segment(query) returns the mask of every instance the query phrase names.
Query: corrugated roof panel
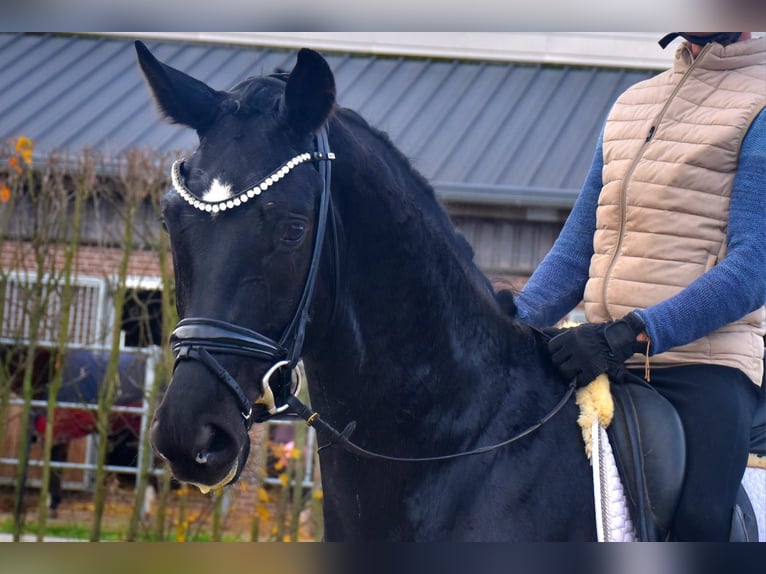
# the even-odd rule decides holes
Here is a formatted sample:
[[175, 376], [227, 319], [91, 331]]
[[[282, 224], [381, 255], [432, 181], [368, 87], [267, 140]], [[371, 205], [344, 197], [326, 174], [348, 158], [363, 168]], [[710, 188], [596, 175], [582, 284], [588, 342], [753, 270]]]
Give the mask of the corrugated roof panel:
[[409, 125], [408, 117], [412, 117], [413, 113], [417, 113], [424, 96], [418, 86], [423, 86], [422, 76], [429, 68], [429, 64], [421, 60], [411, 60], [403, 59], [398, 62], [395, 73], [390, 74], [379, 90], [370, 101], [370, 108], [377, 108], [375, 123], [379, 128], [398, 138]]
[[[94, 48], [96, 44], [81, 44], [70, 41], [56, 47], [45, 42], [36, 42], [28, 51], [19, 54], [15, 60], [8, 62], [3, 71], [3, 82], [2, 107], [4, 112], [9, 112], [10, 116], [5, 116], [6, 121], [10, 120], [9, 130], [15, 128], [14, 124], [28, 113], [29, 109], [37, 107], [55, 93], [55, 85], [65, 80], [70, 68], [78, 59], [86, 57], [88, 52]], [[39, 65], [40, 60], [47, 63], [43, 66]]]
[[31, 73], [42, 75], [48, 70], [38, 69], [37, 64], [42, 60], [46, 60], [55, 56], [65, 44], [70, 44], [74, 42], [71, 38], [65, 42], [50, 42], [44, 37], [16, 35], [14, 40], [3, 46], [3, 59], [0, 65], [4, 86], [8, 91], [4, 96], [4, 101], [9, 103], [18, 99], [14, 94], [27, 93], [32, 85], [25, 83]]
[[109, 141], [116, 147], [103, 150], [112, 153], [119, 151], [119, 142], [124, 136], [114, 129], [122, 117], [124, 100], [139, 96], [141, 84], [134, 79], [134, 72], [126, 58], [119, 58], [111, 63], [108, 70], [94, 70], [93, 81], [84, 88], [77, 88], [83, 97], [79, 106], [69, 114], [57, 116], [48, 115], [52, 120], [49, 128], [44, 131], [45, 138], [52, 144], [58, 142], [65, 147], [73, 150], [88, 146], [96, 147], [96, 141], [106, 134], [110, 135]]
[[21, 42], [24, 41], [24, 37], [19, 35], [0, 35], [0, 50], [7, 50], [9, 51], [13, 49], [12, 46]]
[[[517, 179], [521, 185], [533, 187], [557, 187], [559, 183], [559, 166], [572, 155], [572, 145], [582, 145], [582, 139], [573, 142], [569, 139], [563, 140], [566, 134], [570, 135], [583, 128], [583, 121], [571, 121], [575, 118], [585, 118], [578, 115], [577, 107], [581, 100], [588, 97], [588, 86], [595, 72], [587, 69], [564, 69], [555, 77], [551, 77], [550, 85], [546, 91], [546, 98], [535, 117], [535, 122], [523, 147], [518, 152], [513, 161], [505, 166], [505, 170], [499, 177], [500, 181], [510, 178]], [[546, 113], [545, 109], [556, 110], [556, 114]], [[587, 121], [594, 122], [599, 118], [590, 117]]]
[[[582, 184], [603, 119], [616, 96], [627, 86], [657, 73], [599, 68], [572, 68], [511, 63], [380, 56], [329, 52], [325, 56], [336, 75], [339, 105], [354, 109], [375, 126], [389, 133], [392, 140], [437, 187], [470, 197], [527, 197], [532, 204], [536, 194], [546, 193], [568, 198]], [[135, 147], [182, 153], [196, 145], [196, 135], [188, 129], [163, 123], [157, 114], [136, 62], [135, 52], [130, 39], [24, 34], [0, 34], [0, 138], [24, 135], [33, 139], [40, 155], [54, 149], [96, 147], [108, 156]], [[219, 89], [227, 89], [247, 77], [292, 69], [296, 51], [258, 47], [164, 41], [151, 41], [148, 45], [157, 58]]]
[[431, 67], [429, 81], [432, 94], [420, 104], [418, 113], [400, 134], [391, 134], [393, 141], [403, 148], [406, 154], [413, 158], [427, 177], [434, 177], [426, 162], [433, 162], [433, 158], [439, 156], [444, 144], [442, 129], [442, 124], [459, 104], [460, 99], [467, 87], [469, 76], [475, 74], [475, 65], [461, 67], [457, 62], [435, 61], [428, 66]]
[[[456, 62], [446, 80], [441, 86], [437, 97], [431, 100], [427, 108], [431, 125], [430, 129], [419, 132], [412, 151], [413, 156], [420, 159], [422, 169], [428, 177], [433, 177], [436, 172], [436, 167], [444, 153], [444, 149], [452, 143], [457, 135], [456, 131], [464, 118], [464, 114], [468, 113], [476, 104], [470, 105], [470, 95], [483, 69], [482, 63], [463, 67]], [[435, 149], [440, 153], [432, 153]]]
[[399, 82], [392, 82], [393, 89], [395, 89], [398, 97], [403, 96], [400, 100], [400, 106], [396, 109], [396, 113], [389, 117], [387, 126], [378, 125], [381, 129], [385, 129], [406, 154], [412, 157], [417, 146], [417, 142], [424, 138], [423, 132], [429, 132], [434, 124], [432, 107], [434, 102], [439, 99], [442, 86], [454, 68], [452, 64], [441, 61], [424, 61], [418, 60], [413, 64], [418, 66], [418, 73], [414, 83], [409, 85]]
[[[487, 70], [487, 65], [480, 65], [472, 69], [461, 82], [463, 86], [457, 93], [450, 111], [439, 125], [438, 131], [434, 132], [434, 137], [439, 139], [441, 145], [437, 155], [433, 154], [434, 148], [426, 141], [423, 151], [425, 158], [424, 168], [429, 175], [440, 173], [444, 165], [448, 162], [461, 167], [463, 174], [466, 168], [459, 150], [463, 147], [463, 141], [479, 115], [483, 113], [482, 106], [487, 99], [486, 94], [492, 92], [497, 83], [497, 79]], [[455, 112], [459, 109], [463, 110], [461, 114]]]
[[431, 93], [429, 83], [422, 79], [429, 69], [429, 65], [421, 61], [405, 62], [401, 73], [384, 87], [380, 97], [389, 100], [379, 120], [375, 122], [376, 127], [385, 131], [395, 140], [400, 141], [406, 131], [422, 112], [422, 107], [428, 103]]
[[[61, 66], [58, 73], [41, 77], [41, 84], [35, 88], [28, 84], [25, 88], [27, 92], [20, 95], [18, 101], [9, 103], [14, 111], [6, 128], [12, 131], [31, 130], [38, 133], [43, 137], [47, 130], [53, 127], [50, 121], [51, 117], [65, 117], [82, 112], [83, 94], [96, 89], [95, 79], [100, 75], [93, 71], [111, 65], [116, 52], [122, 48], [109, 43], [91, 45], [87, 51], [77, 50], [64, 50], [60, 52]], [[39, 93], [34, 97], [29, 97], [29, 89]]]
[[470, 181], [488, 181], [487, 170], [498, 161], [506, 161], [509, 153], [517, 146], [515, 141], [516, 135], [509, 125], [514, 112], [513, 102], [520, 98], [529, 85], [529, 78], [536, 73], [536, 68], [525, 66], [520, 67], [505, 67], [502, 81], [494, 94], [489, 94], [487, 100], [481, 106], [481, 113], [473, 124], [461, 150], [462, 160], [461, 171], [452, 171], [452, 165], [445, 164], [439, 175], [447, 180]]
[[498, 179], [505, 168], [527, 144], [528, 134], [533, 128], [539, 108], [538, 98], [543, 97], [540, 80], [541, 68], [522, 66], [514, 69], [506, 94], [494, 96], [502, 101], [509, 111], [502, 119], [492, 137], [492, 145], [485, 146], [470, 173], [470, 181], [488, 184], [503, 183]]
[[439, 174], [439, 179], [483, 181], [483, 175], [475, 171], [476, 163], [485, 153], [488, 147], [494, 145], [497, 131], [507, 117], [509, 106], [503, 99], [511, 74], [507, 66], [488, 65], [481, 68], [471, 88], [464, 96], [460, 106], [465, 106], [465, 113], [453, 114], [445, 122], [444, 128], [450, 139], [444, 142], [444, 148], [439, 157], [434, 158], [432, 173]]
[[[362, 102], [358, 90], [355, 89], [359, 79], [363, 75], [366, 70], [374, 65], [375, 61], [375, 57], [361, 57], [357, 55], [351, 55], [347, 54], [335, 61], [336, 66], [333, 70], [335, 77], [337, 96], [337, 100], [340, 105], [350, 107], [356, 109], [356, 104]], [[355, 101], [354, 98], [360, 98]]]
[[[487, 171], [487, 183], [498, 184], [512, 179], [522, 186], [529, 184], [530, 163], [546, 148], [550, 138], [556, 135], [550, 123], [562, 118], [555, 106], [557, 96], [565, 89], [566, 70], [541, 67], [534, 76], [529, 87], [518, 102], [508, 102], [514, 108], [511, 130], [513, 140], [510, 146], [505, 149], [507, 156], [505, 161], [499, 159], [491, 169]], [[550, 117], [555, 109], [556, 118]], [[547, 123], [547, 127], [543, 127], [541, 123]]]
[[371, 66], [362, 69], [358, 77], [354, 79], [353, 86], [338, 94], [339, 103], [344, 106], [352, 108], [369, 121], [382, 129], [387, 128], [379, 123], [384, 114], [383, 106], [387, 106], [387, 99], [381, 97], [381, 93], [386, 93], [392, 77], [401, 65], [401, 59], [375, 58]]

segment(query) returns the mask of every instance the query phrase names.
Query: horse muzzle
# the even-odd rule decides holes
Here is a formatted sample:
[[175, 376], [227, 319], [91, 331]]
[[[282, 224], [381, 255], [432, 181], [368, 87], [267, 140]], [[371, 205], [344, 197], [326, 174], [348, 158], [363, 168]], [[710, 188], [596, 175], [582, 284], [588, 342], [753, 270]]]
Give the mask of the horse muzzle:
[[[246, 463], [249, 446], [248, 432], [254, 422], [260, 422], [288, 409], [287, 397], [298, 390], [300, 383], [300, 370], [291, 368], [284, 356], [284, 348], [267, 337], [243, 327], [222, 321], [203, 318], [182, 319], [171, 336], [171, 346], [176, 358], [173, 375], [156, 415], [152, 430], [152, 442], [159, 455], [169, 462], [172, 473], [180, 481], [194, 484], [204, 492], [235, 481]], [[238, 380], [259, 380], [252, 376], [266, 368], [259, 385], [243, 387]], [[234, 403], [219, 392], [225, 388]]]
[[241, 473], [249, 454], [250, 448], [249, 434], [237, 423], [232, 429], [217, 425], [213, 420], [205, 420], [205, 415], [201, 416], [202, 422], [197, 423], [200, 417], [183, 418], [179, 420], [173, 413], [163, 409], [161, 405], [152, 424], [151, 433], [151, 442], [156, 453], [168, 463], [172, 475], [181, 482], [193, 484], [205, 493], [236, 481]]

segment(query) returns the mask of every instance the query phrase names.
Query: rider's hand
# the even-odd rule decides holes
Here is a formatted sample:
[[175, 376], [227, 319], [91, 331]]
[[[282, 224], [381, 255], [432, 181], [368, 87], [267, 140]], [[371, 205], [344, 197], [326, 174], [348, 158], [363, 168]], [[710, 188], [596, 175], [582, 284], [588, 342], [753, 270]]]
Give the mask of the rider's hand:
[[646, 341], [638, 341], [638, 336], [646, 330], [644, 324], [635, 313], [630, 313], [621, 320], [606, 323], [586, 324], [564, 330], [549, 341], [548, 346], [552, 360], [564, 377], [570, 379], [575, 378], [578, 386], [587, 385], [600, 374], [605, 373], [614, 378], [619, 378], [623, 370], [625, 361], [635, 353], [646, 351]]

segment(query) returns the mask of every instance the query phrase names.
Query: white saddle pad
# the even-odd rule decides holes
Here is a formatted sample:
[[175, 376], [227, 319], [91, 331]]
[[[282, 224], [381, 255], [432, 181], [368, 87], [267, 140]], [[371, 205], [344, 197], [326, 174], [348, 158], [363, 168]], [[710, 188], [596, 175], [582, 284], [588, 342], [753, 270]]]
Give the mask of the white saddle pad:
[[[594, 492], [598, 540], [602, 542], [632, 542], [638, 538], [630, 516], [627, 501], [606, 430], [595, 420], [591, 430], [592, 443], [591, 445]], [[752, 504], [757, 521], [759, 542], [766, 542], [766, 468], [747, 467], [742, 483]]]
[[592, 446], [591, 445], [594, 492], [598, 541], [603, 542], [629, 542], [637, 540], [634, 526], [630, 517], [626, 498], [607, 433], [604, 427], [594, 420], [591, 432]]
[[747, 493], [753, 507], [757, 521], [759, 542], [766, 542], [766, 468], [748, 467], [745, 472], [742, 483]]

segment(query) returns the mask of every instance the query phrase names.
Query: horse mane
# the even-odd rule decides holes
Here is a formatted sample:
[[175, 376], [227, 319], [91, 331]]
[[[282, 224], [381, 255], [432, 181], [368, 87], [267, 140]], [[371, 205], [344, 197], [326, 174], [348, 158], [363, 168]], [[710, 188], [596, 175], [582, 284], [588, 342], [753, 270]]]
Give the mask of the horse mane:
[[[335, 118], [344, 126], [354, 139], [355, 147], [370, 158], [378, 158], [384, 154], [388, 160], [387, 165], [395, 169], [394, 177], [402, 183], [387, 190], [399, 194], [397, 198], [403, 206], [411, 205], [414, 191], [425, 201], [417, 202], [420, 207], [427, 209], [428, 213], [436, 218], [449, 238], [452, 250], [460, 256], [461, 261], [473, 266], [474, 250], [468, 241], [455, 228], [447, 213], [441, 206], [432, 185], [413, 164], [410, 158], [403, 153], [393, 142], [387, 132], [370, 124], [366, 119], [353, 109], [342, 107], [336, 109]], [[374, 146], [360, 139], [356, 134], [358, 130], [369, 135]], [[480, 270], [476, 269], [484, 281], [490, 282]]]
[[[526, 343], [517, 345], [510, 354], [536, 353], [534, 338], [509, 312], [510, 305], [499, 306], [490, 279], [474, 262], [474, 250], [468, 241], [455, 227], [447, 212], [439, 202], [434, 189], [426, 178], [416, 169], [411, 161], [392, 141], [388, 133], [372, 125], [357, 112], [348, 108], [338, 107], [330, 124], [331, 143], [335, 149], [338, 163], [345, 161], [356, 166], [365, 166], [348, 185], [347, 193], [357, 197], [367, 192], [362, 202], [373, 201], [387, 204], [401, 233], [406, 233], [411, 240], [395, 241], [395, 247], [408, 255], [427, 258], [431, 262], [421, 268], [421, 273], [430, 276], [426, 283], [440, 286], [439, 292], [429, 295], [442, 301], [433, 305], [443, 309], [462, 309], [463, 319], [472, 323], [476, 329], [482, 329], [471, 318], [485, 317], [490, 321], [484, 326], [496, 334], [495, 346], [506, 348], [510, 330], [519, 332]], [[353, 150], [354, 157], [343, 158], [343, 154]], [[424, 247], [428, 251], [416, 254], [412, 251]], [[393, 243], [389, 239], [385, 248], [391, 250]], [[339, 143], [333, 144], [333, 136]]]
[[413, 165], [411, 159], [404, 154], [393, 142], [388, 133], [376, 127], [371, 124], [355, 110], [348, 108], [338, 108], [337, 115], [350, 124], [368, 132], [373, 136], [378, 143], [384, 146], [387, 152], [402, 168], [407, 170], [417, 184], [417, 186], [420, 191], [436, 201], [435, 191], [426, 177], [421, 174]]

